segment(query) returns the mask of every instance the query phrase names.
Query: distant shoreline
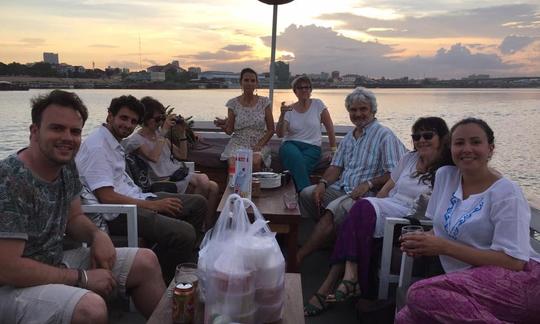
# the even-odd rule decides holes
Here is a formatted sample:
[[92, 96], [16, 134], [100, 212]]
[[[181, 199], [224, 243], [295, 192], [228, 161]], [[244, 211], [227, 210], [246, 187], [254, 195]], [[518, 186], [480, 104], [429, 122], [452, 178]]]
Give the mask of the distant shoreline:
[[[131, 82], [118, 79], [97, 79], [75, 78], [41, 77], [15, 76], [0, 76], [0, 81], [5, 81], [13, 84], [13, 89], [6, 88], [0, 90], [15, 91], [34, 89], [54, 89], [58, 88], [67, 89], [136, 89], [159, 90], [183, 90], [206, 89], [234, 89], [240, 87], [217, 81], [179, 83], [167, 82]], [[445, 89], [496, 88], [540, 88], [540, 77], [512, 77], [507, 78], [464, 79], [456, 80], [434, 80], [430, 79], [405, 81], [397, 80], [384, 80], [365, 82], [357, 82], [349, 84], [327, 85], [319, 85], [314, 81], [314, 89], [351, 89], [361, 85], [368, 88], [411, 89], [425, 89], [438, 88]], [[290, 89], [288, 85], [276, 84], [275, 89]], [[262, 84], [260, 89], [268, 89], [268, 84]]]

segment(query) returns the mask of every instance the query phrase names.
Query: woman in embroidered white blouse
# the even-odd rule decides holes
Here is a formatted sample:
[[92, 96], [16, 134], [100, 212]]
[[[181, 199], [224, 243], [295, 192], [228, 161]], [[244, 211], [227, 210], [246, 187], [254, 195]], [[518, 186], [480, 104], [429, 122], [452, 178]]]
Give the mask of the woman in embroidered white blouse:
[[410, 234], [402, 238], [402, 250], [412, 256], [429, 255], [438, 255], [446, 274], [417, 282], [409, 289], [406, 306], [401, 310], [396, 319], [396, 323], [413, 323], [436, 322], [452, 323], [473, 322], [498, 323], [504, 322], [521, 323], [540, 323], [540, 255], [530, 247], [529, 236], [530, 208], [519, 186], [490, 168], [488, 164], [494, 150], [494, 135], [487, 123], [480, 119], [466, 118], [451, 128], [451, 151], [455, 167], [447, 166], [438, 170], [432, 196], [428, 205], [426, 216], [433, 219], [434, 231], [426, 235]]

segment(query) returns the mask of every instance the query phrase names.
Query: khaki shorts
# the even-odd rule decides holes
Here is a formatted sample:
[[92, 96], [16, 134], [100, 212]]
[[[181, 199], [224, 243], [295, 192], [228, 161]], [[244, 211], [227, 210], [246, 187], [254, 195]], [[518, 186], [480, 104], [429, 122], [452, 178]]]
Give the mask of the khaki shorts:
[[341, 225], [345, 219], [356, 200], [354, 200], [348, 195], [344, 195], [330, 202], [325, 208], [330, 211], [333, 215], [333, 220], [336, 225]]
[[[89, 291], [85, 289], [59, 284], [50, 284], [24, 288], [15, 288], [11, 286], [0, 286], [0, 324], [17, 323], [71, 323], [73, 311], [81, 298]], [[117, 296], [126, 294], [126, 281], [138, 248], [117, 248], [116, 253], [116, 261], [112, 272], [118, 283], [117, 290], [113, 294]], [[90, 269], [90, 249], [86, 248], [64, 251], [63, 263], [69, 268]]]

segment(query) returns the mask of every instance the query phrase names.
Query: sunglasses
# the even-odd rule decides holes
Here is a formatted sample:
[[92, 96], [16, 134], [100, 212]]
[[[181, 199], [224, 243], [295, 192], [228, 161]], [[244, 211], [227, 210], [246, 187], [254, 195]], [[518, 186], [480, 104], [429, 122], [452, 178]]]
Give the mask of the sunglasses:
[[424, 138], [426, 140], [430, 140], [434, 137], [435, 133], [432, 131], [427, 131], [425, 132], [421, 132], [412, 134], [411, 136], [414, 142], [415, 141], [419, 141], [421, 139], [419, 138]]
[[300, 86], [295, 88], [298, 90], [310, 90], [311, 88], [311, 86]]

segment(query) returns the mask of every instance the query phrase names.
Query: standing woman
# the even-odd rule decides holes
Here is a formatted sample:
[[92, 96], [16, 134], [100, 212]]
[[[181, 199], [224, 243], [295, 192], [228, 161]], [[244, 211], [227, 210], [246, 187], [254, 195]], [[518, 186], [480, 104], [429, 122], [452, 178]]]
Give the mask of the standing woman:
[[443, 167], [437, 172], [435, 186], [425, 215], [433, 219], [434, 231], [425, 235], [410, 234], [402, 238], [402, 250], [413, 256], [427, 255], [431, 256], [438, 255], [446, 274], [420, 281], [411, 286], [408, 293], [407, 304], [399, 313], [395, 320], [399, 323], [540, 323], [540, 255], [531, 248], [529, 238], [530, 208], [519, 186], [490, 168], [488, 164], [494, 149], [494, 132], [482, 119], [466, 118], [451, 128], [451, 154], [456, 166]]
[[285, 169], [290, 171], [294, 181], [297, 193], [311, 185], [309, 177], [319, 162], [321, 154], [321, 145], [322, 143], [320, 126], [322, 122], [326, 129], [328, 134], [329, 142], [332, 153], [336, 152], [336, 140], [332, 120], [327, 108], [320, 99], [311, 99], [312, 85], [311, 80], [306, 76], [300, 76], [292, 81], [292, 87], [298, 101], [289, 106], [283, 102], [281, 106], [281, 113], [277, 125], [277, 137], [284, 138], [283, 143], [280, 148], [280, 158]]
[[266, 145], [274, 133], [274, 124], [270, 99], [266, 97], [260, 96], [255, 93], [258, 85], [258, 78], [256, 72], [250, 68], [244, 68], [240, 74], [240, 84], [243, 92], [240, 96], [230, 99], [226, 104], [228, 111], [228, 116], [226, 119], [216, 118], [214, 124], [219, 127], [228, 135], [232, 135], [221, 156], [221, 160], [228, 160], [229, 166], [234, 165], [236, 151], [241, 148], [253, 149], [253, 171], [261, 171], [263, 162], [266, 167], [270, 167], [271, 159], [271, 155], [270, 148]]

